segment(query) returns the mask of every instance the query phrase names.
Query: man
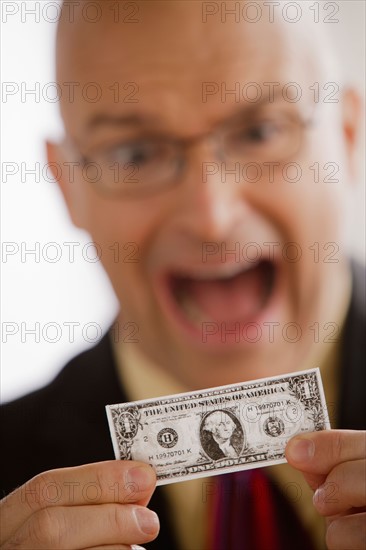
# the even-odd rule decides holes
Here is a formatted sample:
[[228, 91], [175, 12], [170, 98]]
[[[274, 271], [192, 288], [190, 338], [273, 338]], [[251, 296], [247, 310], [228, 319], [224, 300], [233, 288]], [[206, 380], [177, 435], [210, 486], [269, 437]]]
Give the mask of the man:
[[[243, 448], [243, 436], [240, 424], [236, 425], [234, 421], [227, 412], [218, 410], [208, 414], [203, 422], [201, 441], [202, 446], [208, 456], [215, 461], [226, 457], [238, 457]], [[231, 439], [237, 429], [237, 441]]]
[[[136, 462], [114, 462], [103, 405], [236, 382], [321, 366], [329, 404], [334, 406], [333, 431], [303, 435], [290, 441], [285, 454], [291, 466], [272, 468], [267, 474], [283, 496], [268, 517], [295, 534], [291, 542], [279, 543], [278, 548], [311, 547], [301, 529], [306, 528], [314, 547], [363, 549], [365, 545], [365, 433], [343, 428], [364, 429], [363, 311], [360, 301], [359, 270], [352, 272], [341, 242], [341, 222], [346, 183], [352, 175], [359, 111], [356, 95], [344, 89], [337, 103], [315, 100], [314, 84], [337, 80], [337, 73], [316, 25], [270, 22], [266, 16], [255, 22], [210, 14], [205, 2], [119, 2], [99, 1], [96, 21], [83, 10], [87, 2], [78, 2], [65, 4], [57, 40], [57, 78], [65, 93], [74, 82], [74, 95], [62, 94], [61, 106], [66, 138], [62, 144], [48, 144], [49, 161], [59, 166], [75, 162], [75, 180], [71, 181], [63, 170], [57, 177], [73, 222], [89, 232], [102, 251], [102, 260], [122, 307], [113, 337], [104, 338], [97, 347], [72, 361], [50, 387], [5, 407], [4, 448], [8, 457], [3, 486], [6, 492], [17, 489], [2, 502], [2, 548], [124, 548], [153, 541], [159, 532], [159, 519], [146, 505], [158, 511], [161, 531], [154, 548], [208, 549], [216, 543], [207, 541], [214, 528], [203, 481], [174, 484], [154, 492], [155, 480], [151, 468]], [[117, 261], [110, 247], [135, 243], [139, 261]], [[249, 530], [223, 543], [222, 549], [248, 544]], [[137, 343], [121, 342], [126, 325], [138, 328]], [[90, 83], [97, 83], [102, 92], [93, 102], [85, 92]], [[338, 182], [326, 183], [331, 162], [339, 168]], [[288, 487], [297, 487], [299, 495], [289, 507]], [[274, 540], [261, 550], [275, 549]], [[254, 540], [264, 535], [259, 528]]]

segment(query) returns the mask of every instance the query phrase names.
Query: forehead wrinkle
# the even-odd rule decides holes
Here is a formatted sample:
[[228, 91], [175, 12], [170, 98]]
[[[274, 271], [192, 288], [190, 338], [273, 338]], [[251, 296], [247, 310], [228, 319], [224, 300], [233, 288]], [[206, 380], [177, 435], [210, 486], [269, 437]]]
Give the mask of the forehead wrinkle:
[[[89, 0], [78, 0], [73, 23], [69, 21], [65, 13], [61, 16], [57, 36], [57, 80], [61, 82], [87, 79], [102, 82], [113, 75], [115, 81], [129, 78], [129, 71], [133, 70], [139, 81], [146, 86], [147, 93], [155, 87], [169, 93], [170, 87], [178, 97], [168, 97], [173, 105], [179, 105], [179, 95], [185, 94], [194, 100], [192, 83], [197, 83], [197, 75], [206, 80], [239, 80], [244, 79], [257, 81], [276, 80], [286, 76], [295, 81], [301, 71], [307, 75], [313, 74], [314, 81], [330, 72], [329, 53], [325, 39], [319, 31], [319, 26], [310, 33], [307, 24], [296, 25], [268, 24], [219, 25], [215, 22], [204, 24], [192, 21], [193, 14], [191, 2], [167, 2], [153, 1], [140, 3], [144, 10], [141, 25], [119, 26], [114, 22], [112, 10], [108, 10], [110, 0], [97, 0], [103, 12], [101, 21], [94, 24], [86, 22], [82, 16], [82, 5]], [[128, 50], [132, 50], [133, 62], [132, 66]]]

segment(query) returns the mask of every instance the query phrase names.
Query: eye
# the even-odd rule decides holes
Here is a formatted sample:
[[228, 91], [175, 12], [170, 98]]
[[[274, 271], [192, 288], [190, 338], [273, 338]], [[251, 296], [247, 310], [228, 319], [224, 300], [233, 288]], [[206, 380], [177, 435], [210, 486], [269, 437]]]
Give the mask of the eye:
[[265, 121], [255, 122], [247, 125], [237, 132], [235, 139], [238, 144], [240, 143], [250, 145], [256, 145], [267, 144], [284, 133], [286, 129], [284, 123], [278, 120], [263, 120]]
[[274, 134], [278, 133], [278, 127], [272, 122], [265, 122], [249, 127], [245, 133], [245, 138], [252, 142], [262, 142], [268, 140], [274, 136]]
[[114, 162], [121, 165], [132, 164], [140, 168], [142, 168], [156, 160], [159, 155], [158, 147], [155, 144], [146, 142], [135, 142], [137, 143], [122, 144], [115, 147], [108, 152], [108, 158], [110, 162]]

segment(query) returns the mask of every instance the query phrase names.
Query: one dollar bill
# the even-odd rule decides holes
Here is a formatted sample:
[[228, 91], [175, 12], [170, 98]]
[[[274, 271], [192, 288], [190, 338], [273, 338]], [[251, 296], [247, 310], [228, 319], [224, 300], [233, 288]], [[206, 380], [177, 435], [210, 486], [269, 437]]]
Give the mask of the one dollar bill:
[[138, 460], [151, 464], [156, 472], [158, 485], [285, 462], [284, 450], [289, 439], [296, 434], [330, 428], [326, 404], [319, 369], [305, 371], [243, 383], [121, 404], [107, 405], [106, 409], [116, 459]]

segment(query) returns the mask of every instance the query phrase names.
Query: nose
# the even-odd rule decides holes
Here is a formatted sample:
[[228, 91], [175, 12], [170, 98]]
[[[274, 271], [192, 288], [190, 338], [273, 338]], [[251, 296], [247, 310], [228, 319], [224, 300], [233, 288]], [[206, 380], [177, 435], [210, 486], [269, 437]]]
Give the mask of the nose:
[[181, 230], [187, 236], [201, 242], [221, 242], [230, 241], [238, 225], [243, 223], [250, 208], [246, 201], [243, 186], [238, 177], [238, 167], [233, 164], [221, 162], [211, 154], [199, 154], [200, 147], [196, 148], [195, 154], [191, 156], [184, 177], [185, 182], [181, 182], [181, 193], [176, 215], [176, 222]]

